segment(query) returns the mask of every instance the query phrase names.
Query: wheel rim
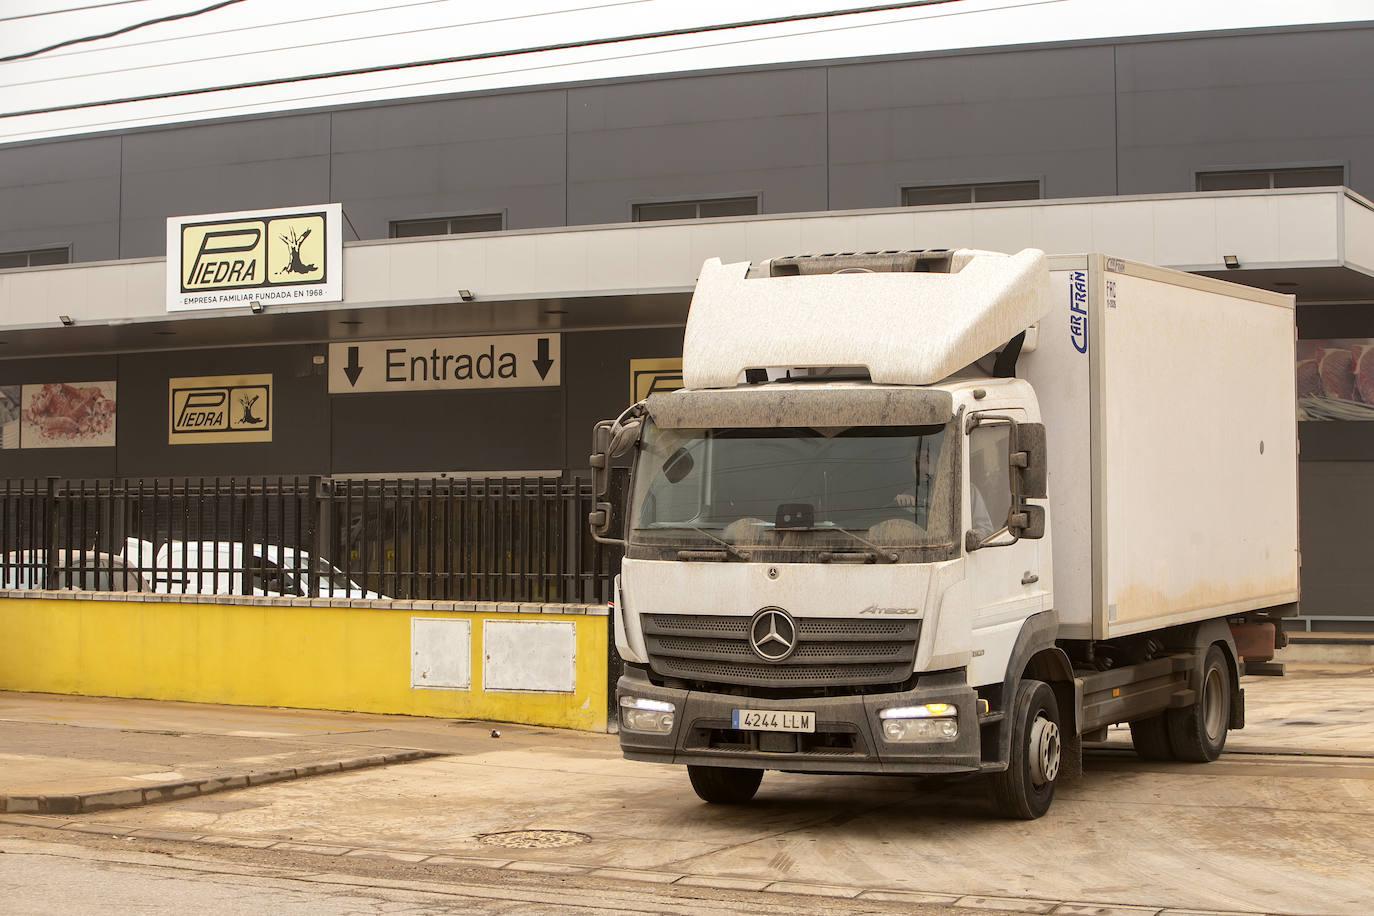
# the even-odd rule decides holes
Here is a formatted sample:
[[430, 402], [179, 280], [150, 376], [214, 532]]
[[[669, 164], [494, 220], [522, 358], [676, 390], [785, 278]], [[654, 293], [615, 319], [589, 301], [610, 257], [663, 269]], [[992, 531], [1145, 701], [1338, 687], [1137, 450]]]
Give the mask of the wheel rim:
[[1215, 742], [1222, 735], [1225, 725], [1225, 717], [1224, 686], [1220, 670], [1213, 666], [1207, 672], [1203, 687], [1203, 726], [1209, 740]]
[[1031, 730], [1028, 760], [1032, 782], [1037, 786], [1042, 786], [1054, 780], [1060, 768], [1061, 752], [1060, 734], [1058, 726], [1052, 721], [1038, 715]]

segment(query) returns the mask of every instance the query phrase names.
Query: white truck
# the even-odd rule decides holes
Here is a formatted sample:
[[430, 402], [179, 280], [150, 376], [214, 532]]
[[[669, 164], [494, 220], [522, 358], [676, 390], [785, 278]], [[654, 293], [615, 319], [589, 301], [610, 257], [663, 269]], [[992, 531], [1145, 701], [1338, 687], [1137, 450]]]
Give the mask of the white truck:
[[633, 464], [624, 502], [601, 496], [589, 519], [595, 536], [625, 546], [614, 602], [615, 644], [625, 666], [617, 686], [621, 748], [629, 759], [685, 764], [697, 795], [711, 803], [743, 803], [754, 797], [765, 769], [819, 773], [984, 774], [1000, 813], [1029, 820], [1049, 809], [1058, 777], [1080, 774], [1082, 743], [1127, 722], [1136, 751], [1145, 758], [1208, 762], [1221, 753], [1228, 729], [1244, 726], [1244, 661], [1272, 659], [1280, 618], [1295, 613], [1298, 590], [1297, 453], [1294, 390], [1294, 306], [1290, 297], [1096, 254], [1048, 257], [1029, 248], [1014, 255], [967, 250], [796, 256], [750, 264], [707, 261], [698, 280], [683, 341], [683, 389], [651, 396], [597, 427], [591, 465], [601, 494], [617, 457]]

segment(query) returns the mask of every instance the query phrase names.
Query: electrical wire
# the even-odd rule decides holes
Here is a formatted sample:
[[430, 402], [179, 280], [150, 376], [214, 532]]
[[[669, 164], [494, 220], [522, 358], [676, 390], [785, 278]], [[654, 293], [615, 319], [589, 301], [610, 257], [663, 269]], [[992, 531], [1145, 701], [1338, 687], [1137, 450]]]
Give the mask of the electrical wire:
[[151, 26], [199, 16], [233, 5], [244, 2], [244, 0], [221, 0], [202, 9], [169, 15], [148, 20], [104, 33], [65, 40], [42, 48], [16, 54], [0, 57], [0, 64], [38, 56], [51, 51], [77, 44], [97, 41], [121, 35]]
[[109, 0], [109, 2], [87, 4], [83, 6], [46, 10], [9, 16], [0, 15], [0, 22], [17, 21], [27, 19], [35, 19], [49, 16], [83, 12], [87, 11], [148, 2], [150, 0]]
[[[435, 66], [627, 43], [724, 31], [898, 10], [949, 3], [957, 0], [904, 0], [904, 1], [837, 10], [778, 16], [761, 19], [687, 27], [634, 34], [554, 43], [523, 48], [483, 52], [434, 59], [347, 69], [303, 76], [279, 77], [227, 85], [176, 90], [152, 94], [78, 103], [12, 112], [0, 112], [0, 119], [20, 117], [206, 94], [217, 92], [265, 87]], [[222, 5], [243, 0], [226, 0]]]
[[[401, 38], [436, 29], [427, 25], [420, 28], [369, 34], [356, 37], [290, 45], [263, 50], [165, 60], [142, 67], [86, 71], [74, 77], [63, 77], [59, 79], [87, 78], [159, 68], [187, 63], [205, 64], [265, 53], [281, 54], [330, 46], [342, 46], [351, 42]], [[548, 11], [465, 21], [441, 28], [464, 28], [537, 19], [547, 16], [593, 12], [654, 2], [654, 0], [617, 0], [610, 2]], [[239, 35], [250, 32], [319, 23], [324, 20], [370, 15], [377, 12], [398, 10], [449, 3], [454, 0], [417, 0], [417, 2], [399, 3], [387, 7], [352, 11], [302, 19], [286, 20], [234, 29], [232, 33]], [[200, 38], [223, 37], [223, 32], [193, 33], [119, 45], [116, 49], [98, 49], [73, 52], [71, 56], [84, 53], [102, 53], [110, 50], [123, 51], [161, 43], [193, 41]], [[52, 82], [54, 78], [46, 77], [41, 79], [0, 84], [0, 87], [14, 88]]]

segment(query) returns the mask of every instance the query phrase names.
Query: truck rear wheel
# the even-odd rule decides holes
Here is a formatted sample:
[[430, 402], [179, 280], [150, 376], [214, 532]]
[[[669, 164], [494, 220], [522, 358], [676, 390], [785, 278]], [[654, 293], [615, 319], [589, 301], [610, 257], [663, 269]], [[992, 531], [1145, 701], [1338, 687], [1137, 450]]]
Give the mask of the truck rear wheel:
[[1168, 710], [1165, 715], [1169, 741], [1176, 759], [1189, 762], [1209, 762], [1217, 759], [1225, 745], [1229, 720], [1231, 693], [1230, 673], [1224, 652], [1218, 645], [1212, 645], [1205, 655], [1196, 703], [1190, 707]]
[[1139, 757], [1146, 760], [1158, 761], [1173, 760], [1174, 756], [1170, 742], [1164, 713], [1160, 713], [1148, 718], [1133, 721], [1129, 723], [1133, 748]]
[[1014, 699], [1008, 712], [1013, 725], [1008, 770], [992, 775], [993, 798], [997, 810], [1006, 817], [1030, 820], [1041, 816], [1051, 807], [1061, 760], [1061, 747], [1057, 701], [1049, 685], [1039, 680], [1022, 680], [1018, 684]]
[[717, 804], [742, 804], [751, 800], [759, 788], [763, 774], [763, 770], [693, 765], [688, 765], [688, 775], [694, 791], [705, 802]]

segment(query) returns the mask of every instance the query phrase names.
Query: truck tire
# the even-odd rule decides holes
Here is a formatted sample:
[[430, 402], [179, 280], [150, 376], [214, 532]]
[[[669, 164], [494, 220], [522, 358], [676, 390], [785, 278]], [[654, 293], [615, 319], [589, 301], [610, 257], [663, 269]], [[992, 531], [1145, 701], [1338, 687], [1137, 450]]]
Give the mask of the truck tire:
[[1196, 702], [1190, 707], [1168, 710], [1165, 715], [1169, 741], [1176, 759], [1189, 762], [1211, 762], [1219, 757], [1226, 741], [1231, 701], [1231, 684], [1229, 667], [1223, 650], [1215, 644], [1208, 648], [1204, 661]]
[[1129, 723], [1133, 748], [1141, 759], [1156, 761], [1174, 760], [1174, 755], [1169, 739], [1168, 729], [1164, 714], [1160, 713], [1144, 719], [1133, 721]]
[[1056, 698], [1049, 685], [1041, 681], [1028, 679], [1020, 681], [1008, 713], [1013, 729], [1007, 771], [993, 774], [991, 784], [994, 803], [999, 813], [1010, 818], [1029, 820], [1042, 816], [1050, 807], [1061, 762], [1060, 719]]
[[715, 804], [742, 804], [751, 800], [759, 788], [763, 774], [763, 770], [694, 765], [688, 765], [688, 774], [693, 789], [702, 800]]

